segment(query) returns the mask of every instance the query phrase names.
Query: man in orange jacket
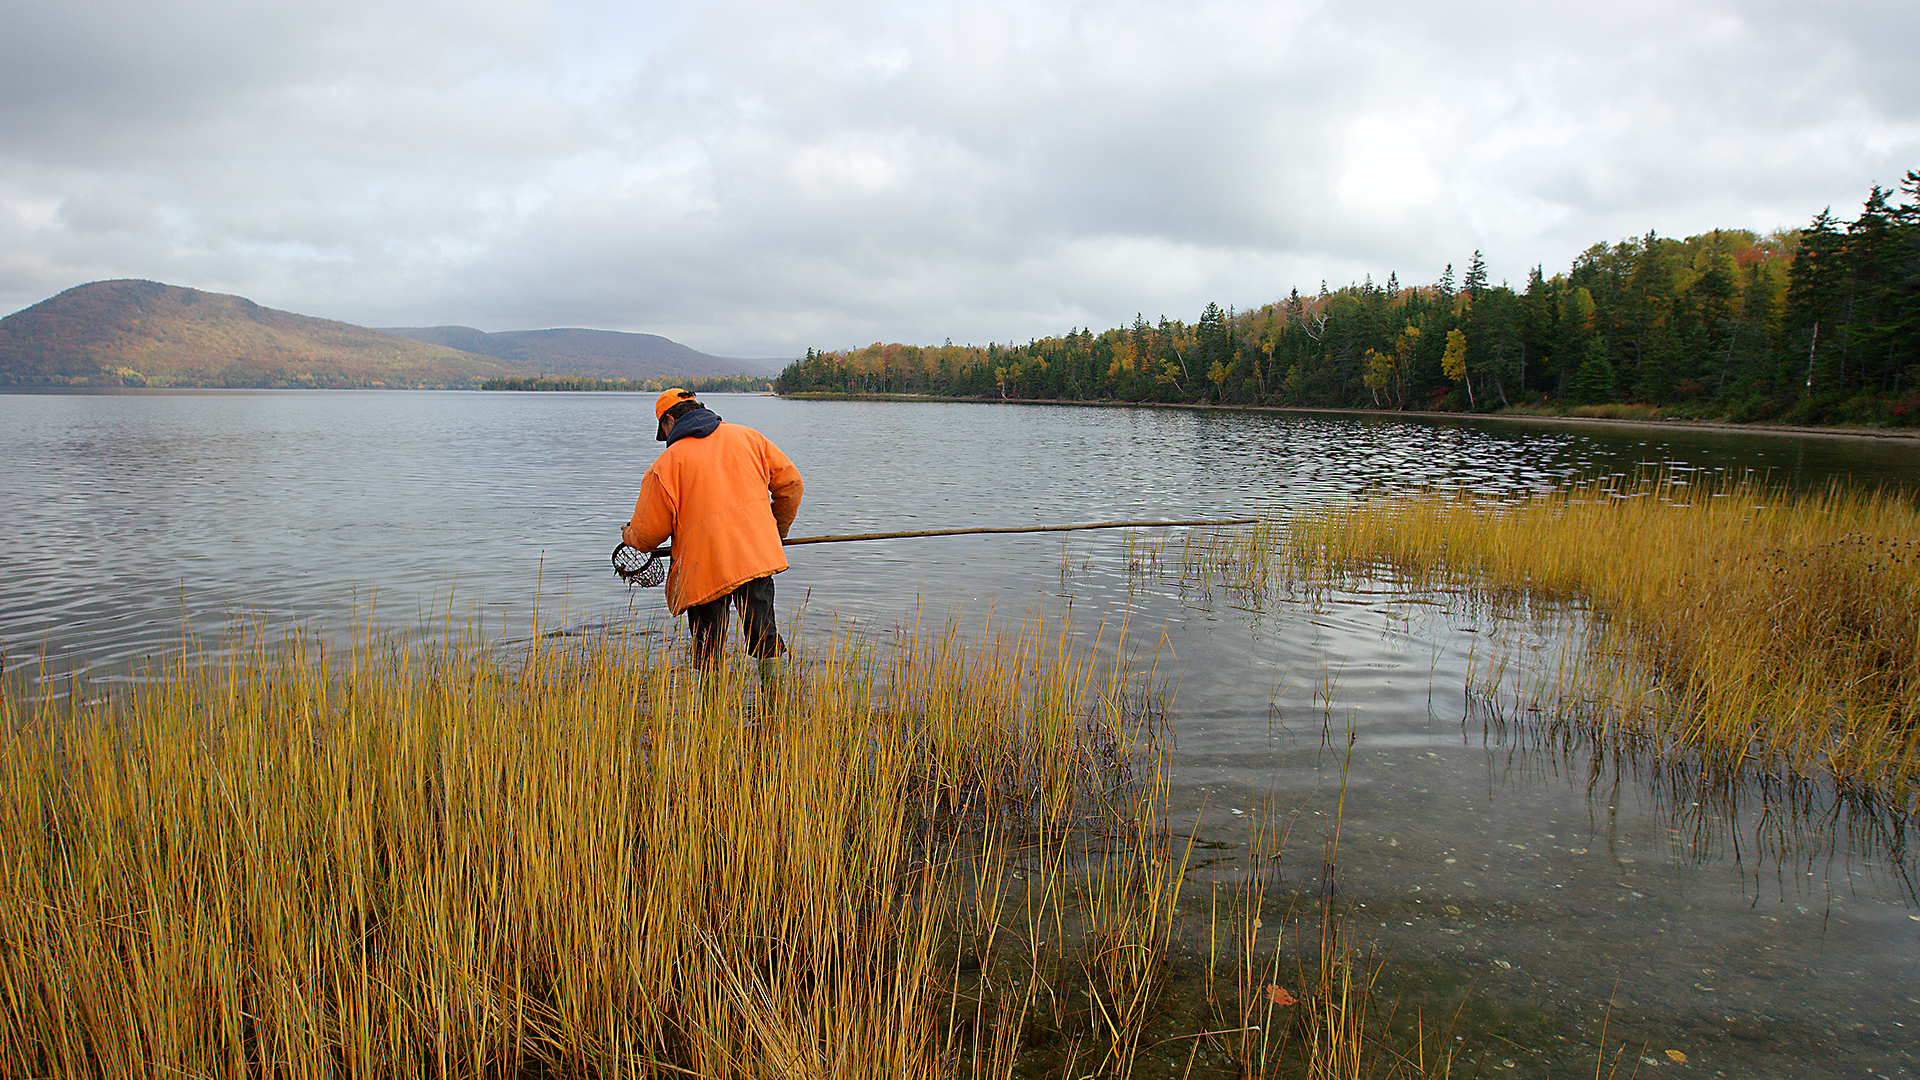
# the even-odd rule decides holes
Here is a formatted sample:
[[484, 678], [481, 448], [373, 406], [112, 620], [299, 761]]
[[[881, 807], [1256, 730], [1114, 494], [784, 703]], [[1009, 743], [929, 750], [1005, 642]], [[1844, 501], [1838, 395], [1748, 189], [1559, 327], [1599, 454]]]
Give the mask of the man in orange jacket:
[[730, 606], [740, 606], [749, 653], [759, 659], [763, 682], [778, 674], [779, 658], [787, 649], [775, 626], [773, 574], [789, 569], [781, 542], [788, 533], [801, 501], [803, 483], [796, 466], [768, 439], [752, 427], [725, 423], [684, 388], [671, 388], [656, 398], [657, 440], [668, 443], [644, 476], [632, 518], [621, 532], [625, 543], [647, 552], [672, 539], [672, 560], [664, 590], [671, 614], [687, 613], [695, 665], [705, 671], [715, 668], [724, 644]]

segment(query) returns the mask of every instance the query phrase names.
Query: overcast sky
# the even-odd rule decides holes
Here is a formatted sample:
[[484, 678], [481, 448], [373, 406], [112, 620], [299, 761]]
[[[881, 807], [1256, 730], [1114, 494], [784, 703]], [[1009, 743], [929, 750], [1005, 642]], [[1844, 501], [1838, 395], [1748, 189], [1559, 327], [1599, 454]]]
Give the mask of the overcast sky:
[[1563, 269], [1587, 245], [1639, 235], [1801, 226], [1827, 204], [1850, 221], [1873, 183], [1893, 188], [1920, 157], [1920, 3], [1693, 0], [1575, 4], [1377, 0], [1373, 3], [755, 0], [679, 4], [590, 0], [25, 0], [0, 6], [0, 314], [93, 279], [135, 277], [243, 295], [272, 307], [374, 326], [464, 324], [492, 330], [579, 326], [659, 333], [713, 354], [764, 358], [885, 341], [1005, 342], [1168, 315], [1193, 321], [1208, 300], [1243, 308], [1364, 278], [1426, 284], [1483, 249], [1494, 280]]

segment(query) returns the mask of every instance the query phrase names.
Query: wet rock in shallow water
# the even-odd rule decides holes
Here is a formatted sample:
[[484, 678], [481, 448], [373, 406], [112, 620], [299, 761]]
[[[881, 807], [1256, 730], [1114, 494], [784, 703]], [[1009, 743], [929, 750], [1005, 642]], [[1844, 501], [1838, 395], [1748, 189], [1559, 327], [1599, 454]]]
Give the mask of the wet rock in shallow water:
[[1734, 1021], [1726, 1027], [1726, 1033], [1732, 1037], [1751, 1042], [1764, 1042], [1770, 1038], [1769, 1028], [1757, 1021], [1748, 1019]]

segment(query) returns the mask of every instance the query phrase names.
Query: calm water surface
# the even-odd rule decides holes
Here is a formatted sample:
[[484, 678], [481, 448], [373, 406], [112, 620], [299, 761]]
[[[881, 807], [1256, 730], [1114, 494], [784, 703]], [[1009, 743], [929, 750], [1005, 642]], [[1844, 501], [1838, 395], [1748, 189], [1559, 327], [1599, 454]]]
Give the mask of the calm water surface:
[[[1178, 807], [1203, 840], [1195, 888], [1272, 873], [1276, 931], [1291, 890], [1315, 893], [1349, 731], [1354, 738], [1337, 882], [1404, 1000], [1449, 1014], [1458, 1001], [1482, 1076], [1585, 1076], [1622, 1046], [1632, 1069], [1734, 1076], [1912, 1076], [1920, 1022], [1920, 915], [1909, 828], [1810, 791], [1702, 790], [1670, 771], [1535, 746], [1526, 728], [1462, 694], [1470, 657], [1484, 656], [1491, 627], [1473, 612], [1405, 602], [1387, 585], [1308, 600], [1212, 594], [1127, 575], [1125, 536], [1101, 532], [908, 540], [794, 548], [778, 586], [782, 620], [878, 636], [905, 622], [1069, 617], [1081, 633], [1127, 626], [1129, 649], [1153, 650], [1172, 700]], [[658, 451], [646, 395], [306, 391], [104, 395], [0, 395], [0, 640], [9, 670], [28, 669], [34, 693], [64, 695], [71, 672], [111, 684], [191, 633], [214, 642], [241, 616], [276, 626], [478, 630], [491, 640], [598, 626], [659, 608], [658, 592], [629, 592], [605, 568], [646, 466]], [[1653, 466], [1699, 483], [1753, 469], [1798, 486], [1920, 483], [1920, 445], [1732, 433], [1144, 409], [824, 402], [716, 395], [717, 412], [765, 431], [798, 463], [808, 484], [796, 535], [1120, 519], [1270, 516], [1334, 495], [1414, 482], [1502, 490]], [[1286, 858], [1261, 869], [1246, 851], [1247, 822], [1269, 806], [1293, 826]]]

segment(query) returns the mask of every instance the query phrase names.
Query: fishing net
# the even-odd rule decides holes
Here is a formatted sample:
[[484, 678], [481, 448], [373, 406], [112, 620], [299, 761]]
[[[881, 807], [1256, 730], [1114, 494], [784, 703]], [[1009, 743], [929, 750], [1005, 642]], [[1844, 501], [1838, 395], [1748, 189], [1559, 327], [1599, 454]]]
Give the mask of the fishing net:
[[666, 576], [668, 566], [667, 561], [657, 553], [643, 552], [623, 542], [613, 550], [611, 560], [614, 572], [630, 584], [645, 587], [656, 587], [662, 584]]

